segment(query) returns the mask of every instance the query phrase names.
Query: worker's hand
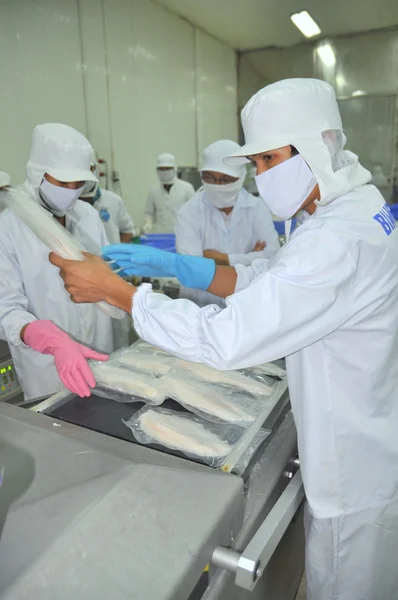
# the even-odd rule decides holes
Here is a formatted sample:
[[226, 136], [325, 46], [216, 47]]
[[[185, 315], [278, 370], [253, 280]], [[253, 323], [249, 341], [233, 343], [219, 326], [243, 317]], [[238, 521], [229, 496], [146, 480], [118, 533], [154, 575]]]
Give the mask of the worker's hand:
[[[106, 263], [98, 257], [86, 254], [87, 261], [78, 261], [63, 259], [51, 251], [49, 258], [50, 262], [60, 269], [60, 276], [64, 281], [65, 287], [74, 302], [80, 303], [85, 302], [98, 302], [106, 299], [107, 286], [112, 284], [112, 280], [116, 277]], [[111, 283], [108, 282], [111, 278]]]
[[81, 397], [91, 396], [91, 388], [96, 387], [96, 382], [87, 360], [88, 359], [107, 361], [110, 356], [95, 351], [71, 339], [65, 332], [59, 329], [52, 321], [38, 320], [30, 323], [23, 329], [23, 339], [24, 343], [33, 349], [44, 354], [48, 354], [53, 356], [58, 374], [62, 382], [68, 389]]
[[209, 258], [215, 260], [216, 264], [219, 265], [229, 266], [229, 258], [228, 254], [224, 253], [214, 250], [209, 249], [204, 251], [203, 254], [204, 257]]
[[146, 277], [176, 277], [185, 286], [204, 290], [208, 288], [213, 279], [215, 272], [215, 262], [202, 257], [181, 255], [146, 246], [131, 244], [117, 244], [104, 247], [101, 255], [107, 260], [112, 262], [112, 269], [122, 270], [122, 274]]
[[258, 241], [255, 245], [252, 251], [254, 252], [258, 252], [262, 251], [266, 247], [266, 243], [263, 241]]
[[85, 254], [87, 260], [83, 261], [76, 261], [63, 259], [51, 251], [49, 259], [51, 263], [60, 269], [60, 275], [64, 281], [65, 288], [70, 295], [72, 301], [79, 303], [95, 303], [104, 300], [110, 304], [130, 313], [131, 311], [132, 297], [137, 289], [124, 281], [117, 275], [113, 273], [109, 266], [103, 260], [97, 256]]

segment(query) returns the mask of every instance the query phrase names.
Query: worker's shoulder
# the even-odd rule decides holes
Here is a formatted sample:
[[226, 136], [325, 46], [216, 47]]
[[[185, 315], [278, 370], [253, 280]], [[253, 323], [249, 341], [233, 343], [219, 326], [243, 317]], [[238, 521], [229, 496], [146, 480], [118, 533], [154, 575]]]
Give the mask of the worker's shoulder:
[[0, 212], [0, 227], [2, 231], [8, 231], [9, 229], [10, 224], [16, 222], [20, 221], [13, 212], [10, 208], [6, 208]]
[[89, 203], [83, 200], [78, 199], [76, 203], [72, 210], [75, 212], [79, 219], [87, 219], [92, 221], [96, 221], [100, 220], [99, 214], [95, 208]]
[[105, 201], [120, 205], [124, 204], [123, 198], [121, 196], [117, 194], [113, 191], [106, 189], [101, 189], [101, 196]]
[[152, 197], [157, 195], [162, 192], [162, 188], [160, 183], [159, 182], [154, 184], [149, 188], [148, 195], [148, 197]]
[[205, 204], [203, 201], [203, 191], [204, 190], [200, 189], [188, 200], [178, 209], [177, 215], [181, 217], [188, 217], [194, 215], [197, 217], [204, 212], [205, 208]]
[[247, 191], [243, 187], [239, 193], [237, 202], [238, 202], [240, 206], [257, 212], [268, 213], [270, 214], [270, 212], [261, 198], [255, 196]]
[[180, 188], [185, 190], [186, 191], [192, 192], [193, 195], [195, 192], [195, 190], [192, 184], [191, 183], [181, 179], [177, 179], [175, 185], [178, 185]]

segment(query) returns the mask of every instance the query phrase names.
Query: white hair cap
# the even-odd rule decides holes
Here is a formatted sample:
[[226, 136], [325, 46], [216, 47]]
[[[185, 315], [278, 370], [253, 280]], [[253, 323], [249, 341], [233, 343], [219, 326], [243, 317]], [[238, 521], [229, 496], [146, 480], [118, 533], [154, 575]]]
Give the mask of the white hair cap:
[[238, 178], [245, 176], [245, 169], [244, 165], [235, 165], [227, 164], [223, 161], [227, 156], [240, 151], [241, 147], [235, 142], [231, 140], [218, 140], [205, 148], [202, 154], [202, 163], [200, 171], [212, 171], [217, 172]]
[[256, 93], [246, 104], [241, 113], [242, 125], [245, 136], [245, 145], [238, 151], [230, 154], [226, 160], [227, 164], [241, 164], [249, 161], [245, 157], [268, 152], [289, 145], [294, 146], [310, 167], [319, 185], [321, 198], [318, 204], [325, 204], [355, 188], [369, 182], [372, 174], [361, 166], [356, 155], [345, 149], [346, 138], [344, 134], [339, 110], [334, 90], [328, 83], [315, 79], [296, 79], [283, 80], [267, 86]]
[[174, 155], [170, 153], [163, 153], [158, 156], [157, 161], [157, 168], [162, 167], [176, 168], [176, 159]]
[[93, 149], [85, 136], [70, 126], [57, 123], [47, 123], [36, 126], [33, 132], [30, 158], [27, 165], [27, 172], [28, 180], [33, 189], [37, 192], [45, 173], [62, 182], [93, 181], [98, 181], [90, 169], [93, 158]]

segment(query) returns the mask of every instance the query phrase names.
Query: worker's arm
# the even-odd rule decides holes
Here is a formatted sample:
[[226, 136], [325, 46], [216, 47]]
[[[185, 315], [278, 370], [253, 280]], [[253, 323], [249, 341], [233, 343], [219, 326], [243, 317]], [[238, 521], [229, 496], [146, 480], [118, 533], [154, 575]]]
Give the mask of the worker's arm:
[[145, 217], [147, 216], [154, 220], [156, 216], [156, 208], [153, 196], [153, 193], [151, 189], [148, 194], [146, 202], [144, 211]]
[[257, 204], [254, 224], [255, 236], [256, 241], [264, 241], [266, 245], [262, 249], [249, 252], [244, 254], [238, 253], [229, 254], [228, 258], [230, 266], [241, 265], [251, 265], [253, 261], [260, 259], [268, 259], [276, 254], [280, 248], [279, 238], [274, 226], [271, 213], [262, 201], [260, 199]]
[[[204, 363], [218, 369], [235, 369], [270, 361], [293, 353], [320, 340], [348, 322], [354, 313], [352, 287], [355, 274], [355, 265], [351, 256], [341, 242], [332, 235], [322, 231], [304, 235], [306, 239], [298, 240], [287, 249], [284, 259], [271, 269], [262, 273], [249, 287], [227, 298], [227, 308], [223, 309], [212, 305], [200, 309], [188, 300], [171, 300], [151, 292], [148, 286], [139, 288], [133, 300], [132, 314], [135, 328], [139, 336], [149, 343], [185, 359]], [[327, 261], [325, 261], [325, 248], [327, 248]]]
[[28, 300], [25, 293], [19, 265], [13, 250], [14, 243], [10, 238], [7, 232], [7, 217], [4, 213], [4, 217], [0, 226], [0, 339], [6, 340], [10, 344], [17, 346], [23, 342], [23, 333], [25, 326], [32, 322], [37, 320], [36, 316], [28, 311]]
[[[95, 302], [103, 299], [127, 311], [131, 308], [135, 328], [140, 337], [149, 343], [185, 359], [205, 363], [218, 369], [235, 369], [270, 361], [295, 352], [318, 341], [348, 322], [354, 313], [352, 287], [355, 274], [355, 264], [350, 254], [342, 243], [327, 231], [313, 231], [297, 237], [285, 250], [284, 259], [255, 279], [249, 287], [229, 297], [225, 310], [213, 305], [200, 308], [188, 299], [172, 300], [161, 294], [152, 293], [150, 284], [143, 284], [137, 289], [132, 287], [112, 273], [107, 265], [97, 262], [76, 263], [50, 255], [51, 262], [60, 267], [68, 290], [77, 302]], [[227, 287], [226, 281], [231, 277], [231, 273], [218, 269], [210, 288], [217, 284]]]
[[201, 237], [200, 227], [197, 218], [195, 222], [196, 210], [196, 206], [190, 203], [182, 206], [177, 213], [175, 223], [176, 245], [177, 253], [194, 256], [203, 256], [203, 247]]
[[118, 223], [118, 227], [120, 234], [121, 243], [130, 243], [134, 229], [134, 224], [132, 219], [130, 215], [128, 214], [127, 209], [123, 200], [120, 196], [119, 198]]

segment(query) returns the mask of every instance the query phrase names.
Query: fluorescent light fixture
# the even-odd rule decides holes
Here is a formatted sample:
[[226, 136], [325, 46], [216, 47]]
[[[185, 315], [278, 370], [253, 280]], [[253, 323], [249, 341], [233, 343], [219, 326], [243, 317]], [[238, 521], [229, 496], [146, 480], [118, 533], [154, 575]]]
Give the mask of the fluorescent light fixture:
[[353, 96], [351, 97], [356, 97], [366, 95], [366, 92], [363, 90], [359, 90], [361, 89], [353, 91], [351, 95]]
[[336, 62], [336, 57], [334, 52], [330, 44], [322, 44], [316, 48], [318, 55], [322, 61], [325, 66], [330, 67], [334, 66]]
[[291, 20], [302, 33], [305, 37], [310, 38], [320, 34], [321, 30], [318, 25], [308, 12], [305, 10], [298, 13], [291, 15]]

